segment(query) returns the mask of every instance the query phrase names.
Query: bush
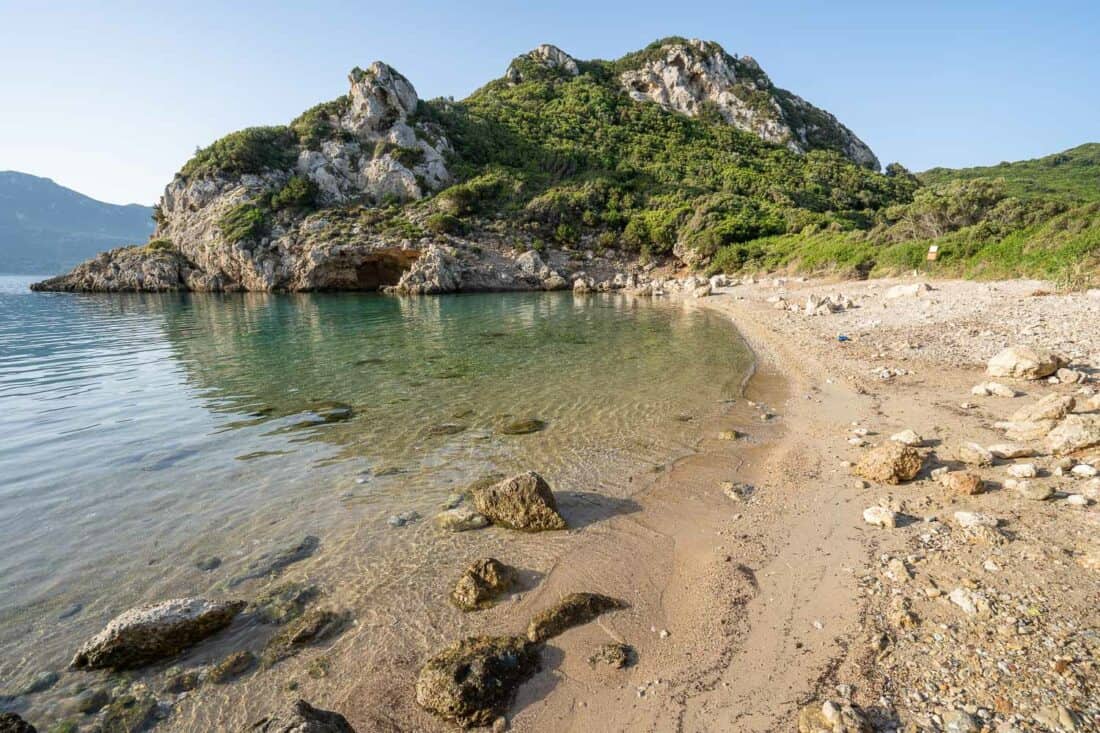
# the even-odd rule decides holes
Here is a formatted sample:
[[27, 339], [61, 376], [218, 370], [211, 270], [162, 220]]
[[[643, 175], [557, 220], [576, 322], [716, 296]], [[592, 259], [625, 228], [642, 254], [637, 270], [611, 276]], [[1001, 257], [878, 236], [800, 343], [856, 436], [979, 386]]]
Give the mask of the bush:
[[267, 218], [267, 211], [253, 203], [244, 203], [233, 208], [226, 212], [219, 221], [219, 227], [223, 236], [228, 243], [233, 244], [248, 240], [258, 239], [266, 233], [268, 225]]
[[466, 231], [466, 226], [464, 222], [456, 216], [445, 213], [438, 213], [429, 217], [425, 223], [427, 229], [431, 232], [437, 234], [445, 234], [460, 235]]
[[292, 122], [289, 127], [302, 147], [313, 150], [319, 149], [322, 142], [328, 139], [348, 139], [350, 135], [336, 126], [334, 119], [346, 113], [349, 107], [349, 98], [345, 95], [334, 100], [316, 105], [302, 114]]
[[287, 127], [253, 127], [229, 134], [209, 146], [198, 151], [181, 169], [181, 175], [187, 178], [216, 176], [220, 174], [229, 175], [258, 174], [270, 170], [281, 170], [289, 168], [296, 161], [297, 147], [295, 137]]
[[310, 211], [316, 208], [319, 192], [317, 185], [312, 179], [303, 176], [293, 175], [284, 186], [272, 195], [270, 203], [272, 209], [278, 211], [287, 209], [302, 211]]

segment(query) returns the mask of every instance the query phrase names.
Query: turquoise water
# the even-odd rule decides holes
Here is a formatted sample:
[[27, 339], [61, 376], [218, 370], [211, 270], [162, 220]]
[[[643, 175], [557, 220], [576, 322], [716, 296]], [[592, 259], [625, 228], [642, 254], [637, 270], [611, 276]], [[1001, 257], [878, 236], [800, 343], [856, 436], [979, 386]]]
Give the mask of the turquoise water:
[[[373, 593], [401, 586], [408, 609], [433, 606], [440, 558], [462, 548], [509, 541], [496, 530], [445, 537], [429, 521], [446, 497], [485, 474], [534, 468], [558, 490], [573, 491], [563, 504], [627, 497], [634, 489], [627, 477], [688, 450], [697, 436], [696, 422], [739, 391], [750, 357], [726, 321], [701, 309], [609, 294], [575, 297], [570, 293], [497, 294], [412, 298], [361, 295], [85, 295], [29, 293], [28, 278], [0, 277], [0, 542], [0, 695], [12, 694], [42, 670], [62, 670], [77, 645], [116, 613], [140, 603], [193, 594], [253, 596], [272, 582], [265, 577], [234, 583], [261, 556], [309, 535], [319, 538], [318, 550], [284, 574], [307, 574], [361, 617], [380, 615]], [[61, 718], [65, 698], [83, 683], [69, 672], [53, 690], [11, 701], [39, 724]], [[544, 420], [546, 429], [530, 435], [505, 435], [501, 427], [520, 417]], [[387, 520], [404, 511], [425, 517], [398, 528]], [[214, 555], [222, 562], [214, 571], [200, 570], [195, 562]], [[550, 540], [538, 546], [547, 562], [557, 546]]]

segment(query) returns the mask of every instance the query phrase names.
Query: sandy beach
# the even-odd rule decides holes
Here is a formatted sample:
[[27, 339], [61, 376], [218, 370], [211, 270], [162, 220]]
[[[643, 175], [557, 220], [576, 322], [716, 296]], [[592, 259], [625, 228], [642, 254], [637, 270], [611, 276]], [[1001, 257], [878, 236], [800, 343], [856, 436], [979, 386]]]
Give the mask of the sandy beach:
[[[677, 462], [635, 497], [641, 510], [591, 527], [585, 545], [563, 558], [515, 610], [520, 619], [574, 590], [596, 590], [627, 599], [632, 606], [552, 640], [540, 675], [522, 687], [508, 723], [515, 730], [773, 731], [798, 729], [799, 709], [850, 705], [875, 730], [1097, 730], [1100, 723], [1097, 688], [1097, 483], [1088, 469], [1071, 470], [1069, 464], [1097, 462], [1096, 453], [1065, 462], [1043, 455], [974, 468], [987, 489], [978, 495], [958, 495], [931, 476], [941, 465], [959, 470], [958, 445], [1005, 443], [993, 423], [1048, 394], [1076, 395], [1080, 410], [1090, 410], [1088, 384], [1009, 380], [1016, 398], [972, 395], [990, 356], [1016, 342], [1059, 350], [1088, 378], [1100, 353], [1100, 301], [1082, 294], [1052, 295], [1049, 283], [931, 282], [931, 290], [889, 299], [884, 293], [903, 281], [807, 282], [771, 281], [728, 288], [699, 302], [728, 314], [758, 356], [757, 372], [743, 398], [716, 424], [706, 426], [697, 452]], [[853, 475], [853, 465], [873, 446], [908, 428], [921, 435], [923, 466], [915, 479], [896, 486], [873, 484]], [[1039, 483], [1054, 491], [1046, 501], [1030, 501], [1004, 485], [1011, 463], [1036, 464]], [[599, 643], [622, 641], [637, 648], [637, 664], [620, 671], [585, 661]], [[841, 294], [856, 300], [853, 308], [827, 315], [805, 315], [806, 297]], [[960, 528], [955, 511], [972, 511], [999, 521], [993, 533]], [[902, 518], [895, 529], [871, 526], [862, 515], [871, 506], [888, 506]], [[718, 440], [720, 430], [743, 431], [737, 441]], [[861, 730], [841, 724], [821, 730]], [[776, 302], [798, 304], [797, 314]]]

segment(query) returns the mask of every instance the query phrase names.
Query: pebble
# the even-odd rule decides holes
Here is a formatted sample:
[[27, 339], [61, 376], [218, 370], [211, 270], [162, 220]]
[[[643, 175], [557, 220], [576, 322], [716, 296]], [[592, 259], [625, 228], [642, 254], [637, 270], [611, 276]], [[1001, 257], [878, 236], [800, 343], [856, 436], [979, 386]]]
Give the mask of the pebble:
[[414, 522], [420, 519], [421, 515], [415, 511], [411, 510], [395, 515], [391, 516], [387, 519], [387, 523], [392, 527], [398, 528]]

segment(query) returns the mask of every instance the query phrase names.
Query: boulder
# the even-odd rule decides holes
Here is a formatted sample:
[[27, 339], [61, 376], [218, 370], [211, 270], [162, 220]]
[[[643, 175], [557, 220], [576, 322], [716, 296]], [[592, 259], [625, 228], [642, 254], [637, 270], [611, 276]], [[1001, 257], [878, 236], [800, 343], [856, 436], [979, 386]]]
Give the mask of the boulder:
[[472, 492], [472, 499], [477, 510], [495, 524], [513, 529], [528, 531], [537, 531], [566, 529], [565, 521], [558, 511], [554, 496], [548, 484], [540, 475], [531, 471], [511, 477], [491, 486], [475, 488]]
[[1076, 399], [1071, 395], [1049, 394], [1033, 404], [1022, 407], [1009, 417], [1009, 422], [1020, 423], [1028, 423], [1051, 420], [1060, 420], [1067, 414], [1073, 411], [1076, 406]]
[[460, 506], [438, 513], [434, 519], [435, 525], [441, 529], [453, 532], [461, 532], [484, 528], [489, 523], [487, 518], [467, 507]]
[[586, 623], [609, 611], [624, 608], [628, 605], [620, 600], [599, 594], [591, 593], [573, 593], [566, 596], [553, 606], [535, 615], [528, 624], [527, 637], [531, 642], [541, 643], [562, 633], [570, 628]]
[[895, 512], [887, 508], [880, 506], [867, 507], [863, 512], [863, 518], [866, 523], [873, 525], [892, 529], [896, 527], [898, 517]]
[[538, 432], [546, 428], [547, 424], [544, 420], [533, 418], [525, 418], [511, 421], [500, 428], [499, 432], [506, 435], [523, 435]]
[[355, 731], [345, 718], [340, 714], [315, 708], [305, 701], [300, 699], [295, 702], [290, 711], [261, 720], [248, 728], [249, 733], [355, 733]]
[[245, 605], [244, 601], [213, 601], [200, 598], [182, 598], [140, 607], [124, 612], [109, 622], [103, 630], [80, 648], [70, 664], [75, 669], [108, 669], [121, 670], [137, 668], [175, 655], [227, 626]]
[[996, 422], [993, 427], [1005, 431], [1006, 437], [1011, 440], [1024, 442], [1042, 439], [1058, 424], [1056, 420], [1042, 420], [1041, 421], [1020, 423], [1008, 421]]
[[1095, 446], [1100, 444], [1100, 414], [1070, 414], [1046, 436], [1044, 446], [1050, 452], [1057, 455], [1063, 455]]
[[1026, 346], [1017, 345], [1006, 348], [993, 357], [987, 364], [987, 375], [995, 377], [1008, 377], [1033, 380], [1049, 376], [1067, 363], [1065, 358], [1051, 352]]
[[512, 588], [516, 580], [515, 569], [493, 558], [483, 558], [472, 563], [466, 568], [453, 589], [450, 598], [457, 607], [464, 611], [472, 611], [490, 607], [500, 595]]
[[475, 636], [455, 642], [429, 659], [420, 670], [416, 684], [416, 702], [425, 709], [442, 718], [453, 721], [464, 728], [489, 725], [506, 711], [518, 686], [532, 676], [539, 668], [538, 645], [518, 636], [495, 637]]
[[0, 714], [0, 733], [37, 733], [37, 729], [32, 725], [23, 720], [20, 716], [15, 713], [9, 712], [4, 712]]
[[871, 733], [872, 729], [865, 719], [860, 711], [847, 701], [827, 701], [820, 703], [812, 703], [802, 708], [799, 713], [797, 725], [798, 733]]
[[[1010, 487], [1022, 498], [1031, 501], [1043, 501], [1051, 497], [1054, 492], [1052, 487], [1044, 483], [1037, 483], [1026, 480], [1018, 480]], [[1008, 481], [1005, 486], [1008, 487]]]
[[856, 474], [868, 480], [880, 483], [897, 484], [913, 479], [919, 472], [923, 463], [923, 458], [915, 448], [891, 440], [881, 444], [866, 453], [855, 468]]

